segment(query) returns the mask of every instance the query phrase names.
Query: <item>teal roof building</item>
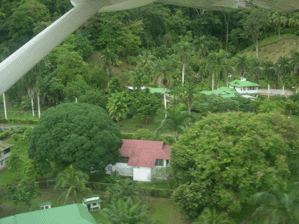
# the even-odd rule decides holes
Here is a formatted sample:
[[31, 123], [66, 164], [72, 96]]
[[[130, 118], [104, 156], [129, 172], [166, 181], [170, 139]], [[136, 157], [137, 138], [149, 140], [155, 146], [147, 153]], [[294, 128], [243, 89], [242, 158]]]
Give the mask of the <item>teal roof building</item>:
[[[209, 91], [203, 91], [200, 93], [207, 95], [215, 94], [215, 95], [219, 95], [225, 98], [235, 97], [239, 95], [238, 94], [236, 90], [232, 88], [225, 87], [221, 87], [217, 90]], [[217, 93], [218, 90], [218, 94]]]
[[98, 224], [86, 208], [81, 204], [73, 204], [49, 209], [35, 211], [16, 215], [0, 219], [0, 224]]

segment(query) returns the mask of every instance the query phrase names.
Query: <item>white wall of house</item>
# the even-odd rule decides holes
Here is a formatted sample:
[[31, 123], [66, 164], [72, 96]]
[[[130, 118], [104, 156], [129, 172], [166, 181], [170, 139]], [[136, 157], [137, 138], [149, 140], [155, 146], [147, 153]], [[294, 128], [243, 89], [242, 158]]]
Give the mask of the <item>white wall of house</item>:
[[140, 167], [130, 166], [126, 163], [117, 163], [114, 165], [111, 164], [106, 167], [106, 173], [109, 174], [113, 171], [117, 171], [121, 176], [132, 176], [134, 181], [139, 181], [150, 182], [152, 178], [153, 174], [157, 179], [164, 179], [166, 178], [162, 175], [161, 169], [165, 168], [167, 166], [168, 162], [167, 160], [163, 160], [163, 165], [161, 166], [155, 166], [154, 168], [148, 167]]
[[[257, 98], [258, 96], [258, 87], [235, 87], [235, 88], [232, 86], [229, 87], [232, 88], [233, 88], [240, 94], [244, 97], [247, 98]], [[250, 94], [251, 95], [246, 95], [246, 94]], [[252, 95], [252, 94], [256, 94], [257, 95]]]
[[0, 170], [4, 168], [6, 166], [8, 158], [9, 158], [10, 154], [11, 153], [6, 153], [5, 155], [4, 151], [0, 151]]

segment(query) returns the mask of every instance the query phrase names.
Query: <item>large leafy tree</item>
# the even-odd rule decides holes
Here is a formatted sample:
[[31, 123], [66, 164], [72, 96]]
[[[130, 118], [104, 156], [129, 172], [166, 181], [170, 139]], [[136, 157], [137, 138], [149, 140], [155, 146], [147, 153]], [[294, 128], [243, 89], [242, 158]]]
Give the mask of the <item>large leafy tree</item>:
[[269, 83], [270, 82], [276, 83], [278, 78], [277, 75], [274, 63], [271, 61], [267, 61], [267, 60], [263, 62], [262, 75], [265, 80]]
[[277, 27], [279, 39], [280, 37], [281, 31], [281, 27], [282, 25], [285, 26], [288, 20], [288, 19], [285, 14], [286, 13], [282, 13], [274, 12], [271, 16], [270, 21], [273, 25]]
[[273, 177], [280, 178], [281, 176], [296, 175], [296, 163], [299, 143], [298, 136], [298, 128], [294, 123], [283, 116], [278, 114], [260, 114], [227, 113], [223, 114], [212, 114], [198, 122], [192, 127], [172, 146], [171, 157], [171, 163], [174, 174], [178, 181], [179, 186], [174, 192], [172, 197], [191, 218], [197, 217], [204, 207], [224, 208], [230, 211], [238, 211], [242, 208], [240, 204], [248, 202], [249, 197], [260, 189], [266, 190], [271, 188], [273, 184]]
[[245, 72], [249, 70], [250, 65], [250, 61], [247, 54], [245, 53], [241, 55], [238, 55], [236, 56], [234, 61], [235, 63], [235, 67], [236, 71], [240, 74], [241, 77], [244, 76]]
[[23, 202], [28, 206], [29, 206], [31, 210], [31, 200], [35, 198], [41, 194], [41, 192], [38, 186], [37, 182], [34, 181], [34, 180], [27, 178], [25, 178], [21, 180], [18, 185], [9, 185], [6, 191], [5, 197], [11, 200], [16, 204]]
[[68, 202], [70, 198], [73, 199], [74, 204], [75, 203], [80, 203], [84, 194], [88, 193], [92, 193], [91, 189], [87, 187], [86, 186], [87, 182], [89, 178], [88, 174], [76, 169], [71, 165], [68, 167], [63, 171], [58, 174], [56, 178], [56, 184], [54, 188], [54, 190], [63, 189], [65, 190], [61, 195], [59, 198], [59, 201], [63, 200], [64, 204]]
[[252, 215], [251, 218], [250, 223], [257, 223], [260, 219], [265, 220], [264, 223], [278, 224], [282, 223], [295, 224], [299, 223], [299, 195], [298, 182], [294, 184], [287, 186], [284, 181], [276, 184], [268, 191], [263, 192], [259, 192], [255, 194], [251, 197], [251, 202], [254, 204], [259, 206]]
[[37, 162], [45, 173], [51, 171], [51, 164], [63, 169], [72, 164], [76, 168], [86, 172], [90, 171], [91, 167], [103, 171], [107, 164], [114, 163], [120, 159], [120, 155], [118, 150], [122, 144], [121, 135], [119, 127], [114, 124], [104, 109], [88, 104], [74, 103], [60, 105], [49, 109], [45, 111], [38, 124], [33, 130], [30, 136], [28, 153], [30, 158]]
[[244, 36], [248, 38], [255, 44], [256, 48], [256, 56], [258, 59], [258, 40], [263, 36], [263, 32], [268, 24], [269, 20], [269, 18], [268, 14], [265, 10], [259, 9], [252, 11], [250, 15], [247, 17], [246, 22], [244, 26]]

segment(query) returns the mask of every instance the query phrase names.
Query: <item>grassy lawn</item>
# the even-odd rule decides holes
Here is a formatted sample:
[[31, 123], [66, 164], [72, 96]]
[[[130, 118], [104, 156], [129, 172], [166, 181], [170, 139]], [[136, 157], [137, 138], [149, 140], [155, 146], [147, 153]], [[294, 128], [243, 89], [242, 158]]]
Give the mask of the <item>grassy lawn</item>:
[[139, 129], [143, 128], [148, 129], [151, 131], [155, 131], [159, 126], [160, 124], [155, 122], [154, 119], [151, 119], [146, 125], [145, 122], [140, 119], [136, 118], [130, 118], [132, 119], [127, 119], [120, 122], [120, 128], [122, 132], [127, 133], [134, 133]]
[[[18, 110], [14, 108], [7, 110], [7, 118], [10, 119], [28, 120], [33, 120], [37, 121], [39, 120], [38, 115], [36, 110], [34, 118], [31, 111], [26, 111]], [[5, 118], [3, 109], [1, 110], [0, 111], [0, 118]]]
[[[24, 203], [19, 203], [17, 206], [10, 202], [4, 199], [0, 199], [0, 217], [5, 217], [14, 215], [22, 213], [29, 212], [30, 208]], [[38, 197], [33, 200], [32, 199], [32, 203], [31, 207], [32, 211], [39, 210], [38, 204], [42, 202], [46, 202], [49, 201], [52, 203], [52, 207], [55, 207], [63, 205], [62, 204], [58, 202], [58, 199], [61, 193], [62, 192], [50, 190], [42, 190], [42, 194]]]

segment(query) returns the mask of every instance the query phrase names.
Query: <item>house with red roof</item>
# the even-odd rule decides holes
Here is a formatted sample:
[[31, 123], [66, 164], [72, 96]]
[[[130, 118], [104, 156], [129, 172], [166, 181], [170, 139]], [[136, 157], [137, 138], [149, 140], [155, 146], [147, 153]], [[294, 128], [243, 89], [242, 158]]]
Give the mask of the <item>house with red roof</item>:
[[119, 151], [121, 155], [121, 160], [114, 165], [111, 164], [106, 167], [106, 170], [108, 174], [112, 171], [117, 171], [120, 175], [125, 176], [132, 176], [134, 181], [141, 181], [150, 182], [154, 174], [158, 173], [158, 170], [165, 168], [169, 164], [170, 154], [170, 145], [165, 145], [163, 141], [153, 141], [137, 140], [123, 139], [123, 144]]

